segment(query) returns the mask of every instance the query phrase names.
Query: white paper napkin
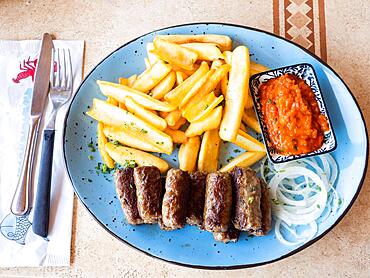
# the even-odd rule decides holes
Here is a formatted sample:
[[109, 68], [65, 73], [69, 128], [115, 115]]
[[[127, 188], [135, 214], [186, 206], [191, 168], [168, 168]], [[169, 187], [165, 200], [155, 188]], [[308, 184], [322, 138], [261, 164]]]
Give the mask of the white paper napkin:
[[[73, 189], [66, 172], [62, 154], [62, 136], [64, 120], [69, 102], [60, 109], [57, 117], [52, 178], [51, 199], [51, 205], [48, 241], [34, 234], [31, 227], [32, 219], [32, 210], [29, 216], [15, 217], [10, 213], [10, 205], [16, 186], [26, 140], [30, 107], [32, 95], [33, 81], [40, 43], [38, 40], [18, 41], [0, 41], [0, 267], [25, 266], [68, 266], [70, 262], [70, 254], [73, 208]], [[67, 41], [53, 40], [54, 47], [70, 49], [72, 61], [74, 78], [73, 90], [76, 90], [81, 81], [84, 43], [83, 41]], [[50, 105], [48, 105], [43, 122], [48, 120], [48, 116], [50, 112]], [[34, 192], [36, 192], [37, 180], [36, 176]], [[38, 156], [40, 153], [41, 147], [38, 147]], [[44, 124], [39, 128], [42, 132]], [[39, 138], [43, 138], [41, 132]], [[39, 167], [37, 164], [36, 173]]]

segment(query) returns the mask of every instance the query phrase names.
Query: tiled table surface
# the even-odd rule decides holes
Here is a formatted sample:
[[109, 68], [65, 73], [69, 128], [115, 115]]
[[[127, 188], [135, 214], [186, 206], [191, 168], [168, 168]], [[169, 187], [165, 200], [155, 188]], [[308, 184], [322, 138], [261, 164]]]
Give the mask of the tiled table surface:
[[[297, 41], [326, 60], [341, 75], [356, 97], [361, 107], [369, 126], [370, 116], [370, 101], [368, 89], [370, 81], [370, 0], [349, 1], [335, 0], [319, 0], [199, 1], [131, 0], [121, 1], [59, 0], [48, 3], [41, 0], [36, 1], [1, 0], [0, 5], [0, 39], [36, 39], [44, 32], [50, 32], [60, 39], [84, 39], [86, 44], [84, 70], [85, 74], [106, 55], [125, 42], [142, 34], [158, 28], [189, 22], [210, 21], [227, 22], [251, 26], [273, 32]], [[250, 275], [265, 277], [304, 277], [344, 276], [357, 277], [370, 277], [370, 177], [368, 176], [357, 201], [342, 222], [338, 225], [320, 241], [296, 255], [273, 264], [251, 269], [231, 271], [209, 271], [189, 269], [172, 265], [148, 257], [122, 244], [110, 235], [91, 218], [81, 204], [76, 199], [73, 226], [72, 255], [73, 261], [71, 267], [49, 268], [24, 268], [0, 269], [0, 277], [36, 276], [63, 277], [67, 276], [96, 277], [187, 277], [191, 276], [208, 277], [245, 277]]]

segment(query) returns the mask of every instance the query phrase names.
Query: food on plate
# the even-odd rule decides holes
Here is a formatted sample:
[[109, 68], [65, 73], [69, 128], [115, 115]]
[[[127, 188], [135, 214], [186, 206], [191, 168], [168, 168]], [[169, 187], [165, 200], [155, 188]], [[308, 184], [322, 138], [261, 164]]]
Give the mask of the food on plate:
[[156, 156], [149, 153], [132, 148], [122, 146], [118, 146], [112, 143], [108, 142], [105, 146], [106, 151], [113, 159], [115, 161], [121, 165], [126, 165], [128, 161], [133, 161], [140, 166], [154, 166], [159, 169], [161, 173], [165, 173], [169, 169], [169, 165], [166, 161]]
[[204, 132], [209, 130], [218, 129], [219, 126], [221, 121], [222, 115], [222, 106], [218, 106], [217, 108], [213, 109], [211, 113], [206, 117], [205, 118], [191, 123], [185, 132], [186, 136], [191, 137], [203, 134]]
[[137, 202], [136, 188], [134, 180], [134, 168], [128, 167], [124, 169], [118, 169], [115, 173], [116, 192], [126, 219], [128, 223], [132, 225], [136, 225], [144, 223], [143, 219], [140, 216], [138, 211]]
[[215, 44], [219, 47], [221, 51], [225, 51], [233, 49], [232, 48], [232, 41], [230, 37], [224, 35], [212, 34], [205, 34], [203, 35], [157, 35], [158, 38], [175, 43], [179, 44], [190, 43], [211, 43]]
[[177, 110], [172, 111], [169, 113], [168, 114], [165, 118], [165, 120], [169, 126], [173, 127], [180, 119], [181, 117], [181, 111], [177, 109]]
[[199, 136], [189, 137], [188, 139], [185, 143], [181, 144], [180, 148], [178, 153], [179, 167], [181, 170], [191, 172], [196, 170], [197, 159], [200, 145], [200, 138]]
[[194, 66], [193, 66], [196, 61], [198, 57], [197, 53], [189, 49], [177, 44], [155, 37], [153, 42], [154, 48], [153, 52], [157, 55], [162, 59], [167, 62], [175, 65], [186, 70], [192, 70]]
[[130, 97], [136, 101], [139, 104], [148, 109], [152, 109], [160, 111], [170, 112], [176, 109], [176, 106], [170, 104], [165, 102], [160, 101], [146, 94], [139, 91], [133, 89], [127, 86], [109, 82], [100, 80], [97, 81], [99, 86], [102, 93], [107, 96], [114, 98], [120, 102], [124, 102], [126, 97]]
[[129, 87], [133, 87], [132, 86], [136, 80], [138, 76], [136, 75], [138, 74], [135, 74], [131, 76], [127, 79], [127, 84], [123, 84], [119, 83], [122, 85], [125, 85]]
[[256, 116], [255, 112], [253, 108], [244, 110], [242, 118], [242, 120], [247, 126], [251, 128], [258, 133], [262, 133], [260, 126], [256, 117]]
[[106, 101], [111, 104], [115, 106], [118, 106], [119, 102], [113, 98], [109, 97], [108, 97]]
[[123, 77], [119, 77], [119, 83], [118, 81], [119, 84], [128, 86], [128, 79], [127, 79]]
[[271, 229], [271, 216], [272, 218], [271, 211], [271, 203], [269, 191], [268, 187], [265, 181], [261, 179], [260, 178], [261, 192], [261, 206], [260, 204], [261, 209], [262, 219], [262, 225], [260, 229], [252, 231], [252, 235], [253, 234], [257, 236], [262, 236], [267, 234]]
[[130, 97], [126, 97], [125, 100], [125, 105], [128, 111], [132, 113], [134, 115], [147, 122], [160, 130], [164, 130], [167, 126], [167, 122], [161, 117], [150, 111], [141, 106], [137, 103]]
[[162, 99], [174, 86], [176, 81], [176, 74], [173, 70], [164, 78], [153, 88], [152, 87], [151, 93], [152, 97], [158, 100]]
[[269, 138], [272, 146], [279, 154], [288, 155], [303, 154], [312, 152], [318, 149], [323, 145], [324, 139], [324, 132], [329, 129], [328, 120], [320, 111], [315, 95], [310, 86], [305, 83], [305, 81], [294, 75], [290, 74], [285, 75], [271, 79], [260, 86], [259, 91], [263, 120], [266, 125]]
[[230, 225], [230, 226], [226, 232], [215, 232], [214, 231], [213, 236], [216, 241], [224, 242], [222, 243], [236, 242], [238, 241], [240, 234], [240, 230], [238, 230], [232, 225]]
[[203, 214], [205, 199], [205, 193], [207, 174], [206, 172], [197, 171], [189, 174], [190, 178], [190, 192], [189, 203], [186, 220], [188, 225], [196, 225], [201, 226], [203, 222]]
[[223, 58], [223, 56], [220, 50], [217, 46], [216, 44], [212, 43], [186, 43], [180, 45], [191, 50], [197, 53], [198, 55], [198, 59], [201, 60], [212, 61]]
[[214, 129], [205, 132], [203, 136], [199, 153], [198, 164], [198, 171], [213, 172], [217, 171], [220, 146], [221, 140], [219, 136], [218, 129]]
[[186, 222], [187, 204], [189, 200], [190, 180], [188, 173], [179, 169], [170, 169], [167, 173], [165, 187], [165, 193], [163, 198], [162, 207], [162, 221], [164, 226], [171, 230], [183, 228]]
[[275, 219], [275, 234], [277, 239], [283, 244], [291, 246], [304, 243], [312, 239], [318, 233], [318, 225], [336, 214], [343, 201], [340, 197], [335, 185], [338, 175], [338, 169], [335, 159], [329, 154], [323, 154], [323, 155], [302, 159], [281, 164], [274, 164], [265, 158], [260, 165], [260, 173], [262, 178], [268, 185], [270, 194], [272, 201], [272, 212]]
[[152, 64], [153, 64], [157, 62], [157, 61], [161, 61], [161, 60], [158, 55], [157, 55], [153, 52], [154, 50], [154, 44], [152, 42], [148, 42], [150, 43], [147, 43], [146, 47], [148, 59], [151, 65]]
[[226, 232], [229, 228], [232, 209], [232, 187], [231, 178], [229, 173], [216, 172], [208, 174], [206, 182], [206, 190], [204, 212], [203, 216], [204, 220], [204, 229], [211, 232]]
[[154, 166], [142, 166], [134, 168], [134, 180], [136, 188], [137, 202], [138, 211], [141, 218], [143, 219], [144, 223], [157, 223], [161, 216], [161, 201], [162, 197], [163, 189], [161, 182], [160, 170]]
[[187, 122], [185, 118], [181, 117], [180, 118], [177, 122], [176, 122], [174, 126], [168, 126], [169, 128], [173, 130], [177, 130], [179, 129]]
[[231, 173], [233, 180], [233, 194], [235, 207], [232, 219], [232, 222], [235, 228], [239, 230], [251, 232], [257, 231], [262, 228], [261, 197], [261, 187], [259, 178], [255, 174], [254, 170], [239, 167], [235, 167]]
[[121, 127], [125, 128], [129, 130], [133, 133], [138, 135], [139, 138], [144, 138], [148, 140], [147, 142], [154, 145], [158, 149], [162, 152], [170, 154], [173, 148], [173, 143], [171, 137], [163, 132], [154, 127], [150, 124], [142, 120], [131, 113], [125, 110], [121, 109], [106, 102], [98, 99], [93, 99], [93, 107], [85, 114], [87, 114], [96, 120], [102, 122], [107, 125]]
[[194, 74], [192, 75], [179, 85], [168, 93], [164, 97], [167, 101], [175, 106], [178, 106], [181, 102], [182, 100], [188, 92], [197, 82], [200, 78], [208, 72], [209, 68], [208, 64], [206, 62], [202, 62], [200, 66]]
[[247, 151], [256, 152], [265, 152], [265, 148], [264, 144], [260, 142], [256, 139], [244, 131], [240, 129], [239, 130], [235, 141], [232, 141], [234, 144]]
[[149, 142], [148, 142], [146, 138], [141, 138], [139, 132], [136, 132], [129, 129], [125, 127], [107, 126], [105, 126], [103, 130], [105, 136], [111, 140], [115, 145], [121, 144], [125, 146], [131, 147], [146, 151], [153, 152], [162, 152], [162, 150], [157, 147]]
[[263, 158], [265, 155], [266, 157], [266, 152], [244, 152], [238, 156], [233, 159], [229, 161], [229, 163], [223, 166], [219, 171], [222, 172], [228, 172], [232, 170], [233, 168], [237, 166], [242, 167], [248, 167], [252, 165]]
[[176, 71], [176, 84], [179, 85], [189, 76], [187, 74], [181, 71]]
[[138, 77], [132, 85], [132, 89], [138, 90], [142, 92], [148, 92], [153, 88], [171, 71], [171, 67], [167, 64], [161, 61], [158, 61], [152, 65], [140, 75]]
[[188, 138], [183, 131], [177, 129], [177, 130], [169, 128], [167, 128], [163, 131], [167, 134], [172, 137], [173, 143], [181, 144], [187, 142]]
[[108, 141], [105, 134], [104, 133], [104, 124], [100, 122], [99, 124], [98, 122], [97, 132], [98, 142], [98, 146], [99, 152], [101, 156], [102, 160], [107, 166], [109, 168], [114, 168], [114, 162], [113, 160], [106, 151], [105, 149], [105, 145]]
[[250, 70], [250, 66], [249, 51], [247, 47], [243, 46], [238, 46], [233, 52], [232, 56], [231, 67], [229, 75], [229, 79], [225, 99], [225, 108], [223, 117], [220, 128], [220, 138], [226, 141], [235, 141], [242, 119], [245, 103], [248, 97], [248, 89]]

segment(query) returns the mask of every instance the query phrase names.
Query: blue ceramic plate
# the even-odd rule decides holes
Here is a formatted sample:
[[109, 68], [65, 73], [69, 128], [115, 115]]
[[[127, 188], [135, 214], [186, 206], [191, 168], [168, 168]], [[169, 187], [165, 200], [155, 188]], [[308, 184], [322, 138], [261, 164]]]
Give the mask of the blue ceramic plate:
[[[351, 207], [359, 192], [366, 172], [368, 152], [367, 145], [367, 133], [362, 114], [350, 90], [337, 74], [325, 63], [302, 48], [284, 39], [263, 31], [242, 26], [212, 23], [208, 24], [201, 23], [170, 27], [144, 35], [124, 45], [112, 53], [96, 66], [84, 80], [73, 99], [66, 118], [64, 136], [64, 153], [67, 169], [76, 193], [84, 205], [98, 222], [109, 232], [124, 242], [152, 256], [181, 265], [202, 268], [221, 269], [244, 268], [273, 262], [298, 252], [318, 240], [337, 224]], [[149, 225], [131, 226], [126, 223], [115, 190], [111, 175], [104, 175], [94, 170], [100, 159], [98, 152], [91, 152], [90, 142], [96, 143], [96, 129], [97, 123], [84, 114], [91, 104], [94, 97], [103, 99], [95, 81], [99, 79], [116, 82], [120, 76], [128, 76], [143, 71], [145, 67], [143, 59], [146, 55], [145, 44], [153, 40], [155, 34], [202, 34], [211, 33], [229, 35], [233, 40], [235, 45], [244, 44], [249, 47], [252, 60], [263, 64], [271, 68], [280, 68], [284, 66], [301, 63], [309, 63], [314, 67], [337, 138], [338, 147], [333, 154], [339, 166], [340, 171], [336, 186], [343, 200], [343, 204], [336, 215], [320, 225], [317, 236], [307, 244], [290, 247], [280, 244], [274, 235], [274, 230], [266, 237], [248, 237], [244, 234], [236, 244], [226, 244], [214, 242], [212, 234], [189, 226], [177, 231], [161, 231], [157, 225]], [[230, 144], [224, 144], [221, 151], [220, 164], [224, 164], [229, 159], [237, 154], [236, 148]], [[171, 157], [163, 156], [174, 167], [178, 166], [176, 153]], [[94, 160], [89, 160], [90, 155], [94, 156]]]

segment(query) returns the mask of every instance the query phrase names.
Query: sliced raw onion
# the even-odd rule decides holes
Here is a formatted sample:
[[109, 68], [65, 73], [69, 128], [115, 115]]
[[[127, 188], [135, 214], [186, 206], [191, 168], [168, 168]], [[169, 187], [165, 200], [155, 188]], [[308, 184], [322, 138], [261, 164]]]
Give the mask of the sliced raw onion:
[[[314, 158], [307, 158], [296, 161], [278, 164], [273, 164], [266, 158], [262, 160], [258, 170], [261, 176], [269, 185], [270, 193], [273, 203], [272, 207], [275, 220], [275, 233], [278, 240], [282, 243], [288, 245], [296, 245], [306, 242], [314, 237], [318, 230], [318, 224], [327, 220], [331, 214], [335, 214], [338, 210], [340, 198], [334, 186], [338, 173], [337, 165], [333, 157], [329, 154], [325, 154]], [[303, 227], [305, 227], [304, 232], [300, 234], [296, 231]], [[289, 235], [289, 239], [283, 235]]]

